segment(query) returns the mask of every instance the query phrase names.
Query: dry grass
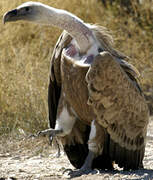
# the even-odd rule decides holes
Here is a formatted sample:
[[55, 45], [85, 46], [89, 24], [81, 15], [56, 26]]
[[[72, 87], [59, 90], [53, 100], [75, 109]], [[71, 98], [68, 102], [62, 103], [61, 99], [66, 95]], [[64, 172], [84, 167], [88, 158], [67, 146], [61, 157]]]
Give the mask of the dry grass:
[[[1, 30], [0, 35], [0, 97], [0, 134], [4, 134], [12, 131], [19, 132], [19, 128], [24, 130], [26, 132], [34, 132], [40, 129], [47, 127], [47, 92], [49, 68], [51, 54], [55, 43], [61, 31], [57, 28], [40, 26], [28, 23], [21, 22], [17, 23], [11, 23], [4, 26], [1, 22], [0, 27]], [[152, 59], [153, 53], [153, 48], [152, 44], [153, 36], [153, 27], [151, 14], [153, 10], [152, 2], [146, 0], [144, 5], [138, 7], [134, 3], [132, 7], [134, 11], [133, 13], [129, 14], [122, 10], [117, 3], [112, 6], [108, 6], [107, 8], [103, 7], [100, 0], [85, 0], [87, 1], [79, 0], [65, 0], [63, 4], [63, 0], [42, 0], [40, 1], [51, 6], [68, 10], [81, 18], [86, 22], [93, 23], [97, 23], [105, 26], [112, 31], [115, 38], [115, 47], [126, 54], [131, 57], [131, 63], [137, 67], [141, 73], [143, 88], [148, 91], [152, 87], [153, 79], [153, 63]], [[20, 0], [0, 0], [0, 14], [1, 20], [4, 13], [26, 1]]]

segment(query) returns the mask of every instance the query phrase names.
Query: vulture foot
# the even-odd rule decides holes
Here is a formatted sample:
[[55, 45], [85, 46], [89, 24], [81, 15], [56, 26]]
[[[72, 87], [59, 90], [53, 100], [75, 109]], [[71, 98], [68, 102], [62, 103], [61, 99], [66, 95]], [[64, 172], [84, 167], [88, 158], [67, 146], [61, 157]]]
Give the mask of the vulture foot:
[[92, 173], [93, 170], [92, 169], [88, 169], [84, 168], [86, 169], [83, 168], [82, 170], [82, 168], [78, 170], [74, 170], [72, 173], [68, 174], [74, 177], [79, 176], [86, 174], [88, 174]]
[[95, 158], [95, 153], [89, 150], [89, 152], [82, 167], [80, 169], [74, 170], [68, 169], [64, 171], [65, 172], [63, 173], [68, 172], [68, 175], [72, 176], [70, 177], [82, 176], [80, 175], [86, 174], [93, 173], [92, 167], [94, 156]]
[[60, 146], [57, 140], [56, 135], [60, 134], [64, 131], [60, 130], [56, 130], [51, 128], [49, 129], [45, 129], [47, 130], [40, 131], [37, 133], [37, 137], [45, 135], [48, 135], [49, 137], [50, 146], [51, 144], [52, 146], [53, 138], [55, 138], [55, 144], [58, 150], [56, 154], [55, 153], [55, 157], [59, 158], [61, 154], [60, 147]]
[[56, 130], [51, 128], [49, 129], [48, 129], [38, 132], [38, 134], [36, 135], [40, 136], [45, 135], [49, 135], [49, 137], [55, 137], [55, 136], [60, 134], [64, 131], [60, 130]]
[[65, 174], [66, 172], [66, 175], [72, 177], [70, 178], [74, 177], [77, 177], [85, 174], [89, 174], [93, 172], [93, 170], [91, 169], [84, 169], [80, 168], [82, 169], [71, 170], [73, 169], [67, 169], [62, 173]]

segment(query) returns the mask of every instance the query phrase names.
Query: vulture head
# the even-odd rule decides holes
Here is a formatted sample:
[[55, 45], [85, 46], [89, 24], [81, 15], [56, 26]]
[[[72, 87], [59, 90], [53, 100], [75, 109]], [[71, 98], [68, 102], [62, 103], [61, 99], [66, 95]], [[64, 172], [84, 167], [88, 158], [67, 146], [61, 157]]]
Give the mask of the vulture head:
[[30, 21], [38, 23], [42, 23], [47, 21], [43, 18], [45, 18], [47, 14], [46, 8], [48, 9], [49, 7], [38, 2], [37, 3], [35, 2], [26, 2], [19, 6], [15, 9], [12, 10], [5, 13], [3, 19], [4, 25], [7, 22], [17, 21], [21, 20]]
[[[76, 16], [69, 12], [61, 9], [57, 9], [43, 4], [39, 2], [26, 2], [16, 8], [16, 9], [6, 12], [3, 17], [3, 23], [22, 20], [27, 21], [29, 21], [40, 24], [56, 26], [62, 29], [67, 31], [75, 40], [77, 42], [73, 42], [71, 47], [67, 52], [68, 55], [75, 57], [80, 59], [79, 54], [80, 53], [86, 54], [88, 51], [92, 51], [89, 56], [90, 56], [89, 60], [86, 61], [91, 61], [91, 57], [98, 54], [98, 49], [100, 45], [97, 40], [91, 29], [89, 24], [86, 24], [80, 19]], [[97, 44], [97, 47], [95, 47], [95, 44]]]

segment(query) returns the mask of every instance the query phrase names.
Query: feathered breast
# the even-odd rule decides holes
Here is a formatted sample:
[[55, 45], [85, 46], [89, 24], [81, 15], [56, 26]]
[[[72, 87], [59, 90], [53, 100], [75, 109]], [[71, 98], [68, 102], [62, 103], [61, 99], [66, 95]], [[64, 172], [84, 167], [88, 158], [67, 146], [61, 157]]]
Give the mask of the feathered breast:
[[91, 122], [94, 118], [94, 114], [92, 108], [92, 107], [87, 104], [88, 99], [88, 95], [87, 82], [85, 81], [85, 77], [89, 67], [82, 66], [75, 64], [75, 62], [71, 59], [65, 58], [63, 55], [61, 63], [61, 69], [62, 85], [62, 89], [68, 102], [69, 102], [79, 118], [80, 119], [82, 119], [84, 123], [86, 123], [90, 125]]

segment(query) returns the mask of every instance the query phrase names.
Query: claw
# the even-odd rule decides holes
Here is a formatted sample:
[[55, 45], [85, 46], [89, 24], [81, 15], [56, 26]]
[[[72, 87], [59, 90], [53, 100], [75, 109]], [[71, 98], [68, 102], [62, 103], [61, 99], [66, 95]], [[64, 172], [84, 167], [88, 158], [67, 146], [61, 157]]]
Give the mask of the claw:
[[58, 150], [56, 156], [58, 159], [60, 157], [61, 153], [60, 146], [57, 140], [58, 139], [55, 139], [56, 145]]
[[[73, 171], [72, 169], [68, 174], [69, 175], [72, 177], [75, 177], [80, 176], [85, 174], [94, 173], [96, 172], [93, 170], [92, 171], [92, 166], [93, 160], [95, 156], [95, 153], [90, 150], [89, 149], [88, 156], [86, 158], [84, 163], [82, 167], [79, 169]], [[66, 171], [70, 171], [69, 170], [65, 170], [64, 174]]]
[[57, 158], [59, 158], [61, 154], [60, 146], [57, 140], [57, 138], [52, 135], [49, 136], [49, 142], [51, 146], [53, 144], [53, 140], [55, 137], [55, 143], [57, 148], [57, 152], [55, 156]]
[[37, 136], [36, 134], [31, 134], [29, 135], [28, 135], [27, 139], [34, 138], [38, 137]]
[[53, 141], [53, 136], [51, 134], [49, 137], [49, 144], [52, 145]]
[[50, 128], [51, 129], [42, 130], [44, 131], [39, 131], [36, 136], [37, 137], [45, 135], [49, 135], [49, 139], [50, 145], [52, 145], [54, 137], [55, 137], [55, 140], [56, 146], [58, 150], [56, 156], [56, 157], [60, 157], [61, 151], [60, 150], [60, 146], [56, 138], [56, 135], [60, 134], [64, 131], [62, 130], [57, 130]]
[[67, 173], [70, 174], [74, 172], [74, 170], [73, 170], [69, 168], [70, 169], [65, 169], [63, 172], [63, 174]]
[[76, 177], [83, 175], [87, 174], [85, 175], [92, 174], [98, 174], [101, 172], [97, 169], [92, 170], [91, 168], [87, 169], [80, 168], [82, 169], [71, 170], [73, 169], [67, 169], [63, 171], [63, 175], [67, 176], [65, 177], [70, 176], [71, 178]]
[[77, 177], [82, 175], [89, 174], [95, 172], [91, 169], [80, 169], [74, 170], [70, 169], [66, 169], [63, 173], [63, 174], [67, 173], [67, 175], [69, 175], [71, 177]]
[[54, 131], [54, 129], [45, 129], [47, 130], [39, 131], [37, 134], [38, 136], [43, 135], [54, 135], [52, 134]]
[[49, 135], [50, 137], [53, 136], [54, 138], [54, 136], [63, 132], [62, 130], [57, 130], [50, 128], [51, 129], [42, 130], [44, 131], [39, 131], [37, 134], [37, 136], [44, 135]]

